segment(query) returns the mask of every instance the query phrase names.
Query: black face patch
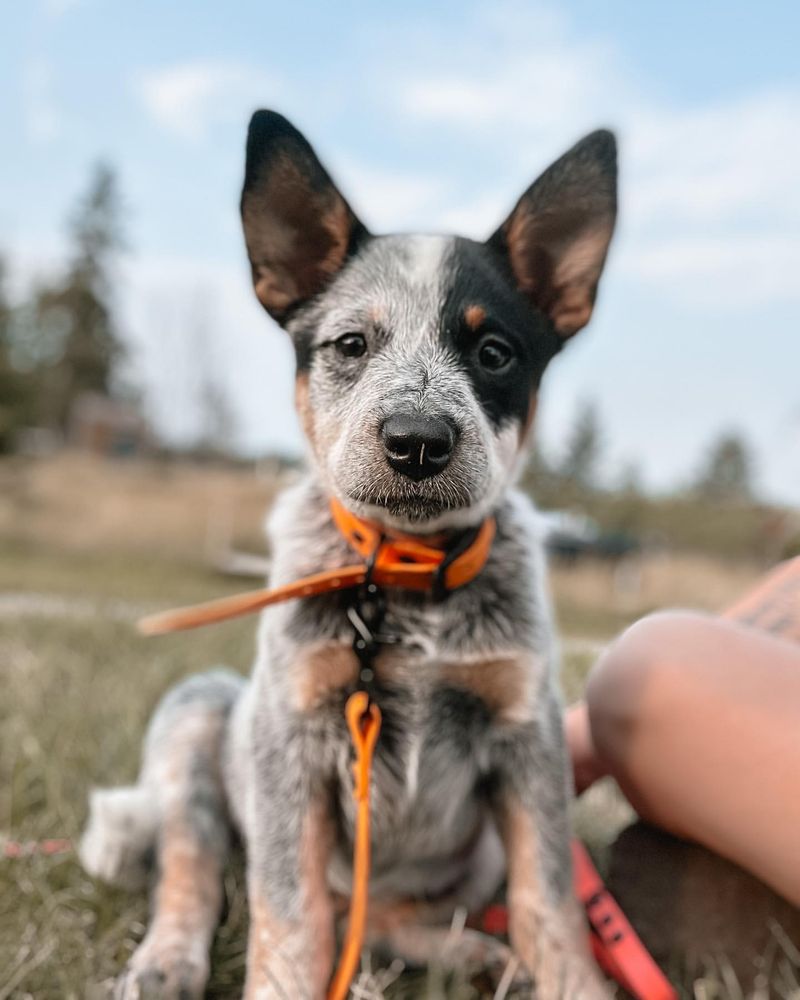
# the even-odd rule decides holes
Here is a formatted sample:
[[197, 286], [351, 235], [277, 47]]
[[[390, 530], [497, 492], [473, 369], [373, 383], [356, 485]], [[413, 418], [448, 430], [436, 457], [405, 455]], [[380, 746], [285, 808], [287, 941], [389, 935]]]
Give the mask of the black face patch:
[[[547, 317], [535, 310], [516, 288], [510, 273], [502, 258], [488, 247], [464, 238], [456, 238], [448, 264], [453, 273], [442, 311], [440, 335], [442, 343], [457, 357], [469, 377], [477, 398], [493, 425], [499, 426], [513, 420], [525, 424], [532, 398], [549, 361], [564, 345]], [[498, 366], [504, 347], [510, 349], [511, 356], [507, 365]]]

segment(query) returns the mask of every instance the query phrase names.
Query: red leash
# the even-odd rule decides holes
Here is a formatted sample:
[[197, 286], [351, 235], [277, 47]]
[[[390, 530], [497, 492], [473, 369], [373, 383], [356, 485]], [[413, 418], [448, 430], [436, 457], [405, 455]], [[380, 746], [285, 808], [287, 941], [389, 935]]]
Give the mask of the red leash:
[[603, 970], [639, 1000], [677, 1000], [677, 993], [648, 952], [619, 906], [603, 883], [582, 842], [574, 840], [572, 845], [575, 892], [585, 908], [590, 926], [591, 945], [596, 960]]
[[11, 840], [2, 840], [2, 856], [8, 859], [18, 859], [37, 855], [50, 856], [69, 852], [73, 849], [72, 840], [63, 838], [59, 839], [34, 840], [22, 842]]
[[[590, 929], [590, 943], [595, 960], [604, 972], [638, 1000], [678, 1000], [678, 994], [651, 956], [603, 882], [583, 844], [575, 838], [572, 844], [575, 894], [585, 908]], [[496, 904], [487, 908], [480, 917], [479, 925], [484, 931], [493, 935], [506, 935], [508, 931], [508, 913], [505, 905]]]

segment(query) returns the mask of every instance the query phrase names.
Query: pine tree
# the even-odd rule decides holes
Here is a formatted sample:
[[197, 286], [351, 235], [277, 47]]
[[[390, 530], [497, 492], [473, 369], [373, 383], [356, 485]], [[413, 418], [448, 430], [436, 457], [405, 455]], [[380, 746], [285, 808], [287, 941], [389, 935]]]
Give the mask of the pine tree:
[[19, 311], [12, 306], [6, 290], [6, 261], [0, 256], [0, 454], [12, 451], [16, 445], [18, 432], [31, 424], [35, 415], [36, 387], [30, 373], [18, 367], [15, 350], [15, 332]]
[[752, 499], [754, 494], [753, 481], [753, 459], [750, 447], [742, 437], [734, 432], [725, 432], [710, 447], [704, 466], [696, 481], [696, 491], [703, 497], [709, 500], [727, 502], [746, 501]]
[[14, 365], [12, 340], [13, 312], [6, 290], [6, 267], [4, 258], [0, 258], [0, 453], [12, 450], [14, 445], [17, 431], [29, 421], [31, 413], [32, 395], [28, 377]]
[[117, 257], [123, 246], [120, 203], [115, 175], [109, 166], [101, 164], [96, 167], [86, 194], [80, 201], [69, 225], [72, 243], [71, 255], [64, 277], [59, 281], [41, 286], [34, 292], [21, 348], [36, 368], [39, 391], [38, 423], [65, 432], [73, 402], [82, 393], [91, 391], [106, 394], [113, 394], [115, 375], [124, 353], [114, 309], [114, 269]]
[[569, 438], [560, 471], [564, 479], [578, 489], [589, 492], [596, 487], [597, 467], [602, 447], [602, 436], [597, 408], [593, 402], [583, 402], [580, 407]]

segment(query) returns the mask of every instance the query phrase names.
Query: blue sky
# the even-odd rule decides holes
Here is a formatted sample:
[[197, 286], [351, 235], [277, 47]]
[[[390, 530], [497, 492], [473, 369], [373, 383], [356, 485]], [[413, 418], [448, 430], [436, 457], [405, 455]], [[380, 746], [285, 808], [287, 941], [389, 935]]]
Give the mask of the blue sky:
[[113, 3], [100, 0], [36, 0], [6, 5], [0, 53], [0, 116], [5, 154], [0, 161], [0, 246], [10, 255], [17, 289], [57, 265], [63, 253], [63, 222], [98, 156], [116, 164], [125, 196], [130, 252], [123, 267], [120, 306], [153, 417], [172, 437], [190, 436], [198, 422], [197, 373], [204, 363], [218, 374], [235, 406], [240, 444], [251, 450], [298, 447], [299, 433], [291, 409], [291, 351], [251, 296], [238, 225], [237, 204], [246, 118], [257, 105], [280, 109], [305, 131], [369, 226], [382, 230], [456, 230], [472, 236], [487, 235], [534, 176], [583, 133], [601, 124], [615, 127], [621, 140], [621, 221], [593, 323], [553, 365], [546, 382], [539, 431], [547, 449], [557, 452], [580, 399], [594, 398], [606, 423], [608, 476], [635, 461], [655, 488], [689, 477], [714, 433], [730, 427], [744, 432], [758, 452], [760, 484], [772, 496], [800, 503], [800, 63], [796, 54], [800, 6], [791, 2], [623, 2], [378, 4], [358, 3]]

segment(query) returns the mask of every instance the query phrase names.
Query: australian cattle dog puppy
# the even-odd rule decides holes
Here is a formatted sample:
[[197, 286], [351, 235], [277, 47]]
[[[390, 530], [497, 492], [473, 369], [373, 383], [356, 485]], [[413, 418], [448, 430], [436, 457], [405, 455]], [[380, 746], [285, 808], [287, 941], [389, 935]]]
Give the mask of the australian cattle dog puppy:
[[[568, 809], [571, 791], [544, 565], [532, 507], [513, 487], [533, 421], [540, 382], [549, 362], [590, 319], [616, 216], [616, 146], [609, 131], [592, 132], [541, 174], [486, 243], [444, 235], [373, 235], [356, 216], [302, 135], [279, 114], [259, 110], [250, 121], [241, 212], [256, 297], [292, 340], [297, 359], [296, 406], [308, 442], [309, 472], [278, 499], [269, 517], [273, 586], [353, 562], [353, 552], [331, 518], [331, 499], [389, 537], [402, 533], [445, 547], [493, 516], [497, 535], [478, 577], [445, 595], [386, 589], [384, 628], [394, 639], [375, 658], [373, 695], [384, 717], [373, 770], [369, 934], [412, 959], [424, 941], [438, 942], [456, 910], [480, 911], [506, 879], [511, 947], [529, 972], [539, 1000], [607, 997], [606, 987], [590, 959], [582, 913], [572, 893]], [[262, 612], [255, 669], [249, 681], [221, 670], [194, 677], [167, 694], [150, 724], [137, 786], [94, 793], [81, 855], [90, 873], [131, 886], [144, 875], [143, 858], [155, 857], [153, 922], [117, 986], [118, 997], [200, 998], [208, 981], [209, 948], [222, 905], [222, 870], [234, 830], [246, 846], [250, 919], [245, 995], [250, 1000], [324, 998], [335, 960], [337, 916], [351, 889], [353, 840], [352, 749], [342, 709], [358, 678], [345, 592], [282, 603]]]

